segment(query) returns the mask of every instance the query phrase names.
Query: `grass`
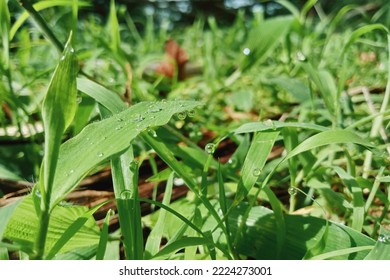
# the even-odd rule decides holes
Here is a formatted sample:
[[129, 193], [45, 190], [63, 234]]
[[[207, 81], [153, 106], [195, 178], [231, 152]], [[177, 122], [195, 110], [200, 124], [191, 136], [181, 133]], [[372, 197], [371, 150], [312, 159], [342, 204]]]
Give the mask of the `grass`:
[[[300, 10], [286, 1], [277, 1], [292, 14], [266, 19], [259, 11], [249, 17], [240, 11], [231, 26], [220, 26], [214, 18], [199, 18], [189, 27], [171, 30], [166, 26], [157, 29], [151, 16], [145, 20], [145, 30], [139, 30], [132, 18], [112, 0], [106, 21], [94, 15], [79, 17], [81, 9], [90, 3], [55, 1], [49, 5], [44, 1], [31, 5], [29, 1], [4, 1], [0, 1], [1, 65], [0, 160], [1, 196], [0, 220], [1, 258], [34, 259], [357, 259], [389, 259], [389, 156], [390, 40], [388, 28], [381, 18], [387, 6], [377, 8], [373, 15], [352, 5], [328, 15], [323, 13], [317, 1], [310, 1]], [[166, 58], [163, 52], [165, 41], [173, 37], [190, 58], [195, 75], [183, 79], [178, 65], [173, 65], [174, 75], [172, 79], [154, 73], [149, 66]], [[70, 200], [70, 196], [78, 192], [86, 179], [101, 175], [108, 167], [112, 183], [111, 198], [100, 198], [88, 206]], [[16, 197], [15, 184], [27, 185], [30, 178], [35, 184], [20, 197]], [[146, 180], [154, 188], [146, 198], [142, 190]], [[153, 205], [148, 215], [143, 214], [145, 205]], [[309, 11], [317, 11], [317, 16], [309, 15]], [[185, 194], [178, 195], [184, 184]]]

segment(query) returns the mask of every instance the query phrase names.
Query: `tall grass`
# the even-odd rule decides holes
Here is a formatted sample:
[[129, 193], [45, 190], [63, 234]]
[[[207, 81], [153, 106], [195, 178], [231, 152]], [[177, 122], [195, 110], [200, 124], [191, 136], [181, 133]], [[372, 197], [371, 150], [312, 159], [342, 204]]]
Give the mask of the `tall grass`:
[[[187, 29], [172, 30], [172, 34], [204, 72], [182, 81], [157, 75], [145, 78], [145, 65], [156, 58], [165, 59], [162, 49], [168, 34], [167, 30], [156, 30], [152, 16], [145, 20], [144, 32], [140, 32], [128, 14], [120, 14], [116, 3], [111, 0], [109, 17], [104, 25], [96, 17], [81, 19], [78, 10], [89, 3], [79, 1], [50, 3], [21, 1], [20, 15], [11, 19], [7, 0], [0, 3], [0, 30], [3, 41], [1, 52], [1, 87], [5, 93], [1, 101], [10, 104], [12, 114], [2, 120], [3, 130], [16, 123], [20, 137], [24, 122], [37, 119], [43, 123], [43, 152], [36, 176], [38, 180], [28, 195], [0, 209], [0, 256], [5, 259], [12, 251], [38, 259], [96, 258], [105, 259], [119, 240], [116, 233], [109, 230], [110, 219], [116, 214], [111, 209], [106, 212], [101, 228], [97, 226], [93, 214], [109, 201], [102, 202], [91, 209], [63, 202], [84, 178], [104, 166], [110, 166], [124, 256], [128, 259], [387, 259], [390, 236], [385, 226], [388, 221], [389, 194], [388, 141], [390, 61], [388, 29], [373, 18], [370, 23], [357, 27], [347, 25], [345, 16], [356, 7], [349, 6], [332, 15], [309, 16], [309, 10], [321, 11], [318, 1], [308, 1], [300, 11], [287, 1], [279, 1], [292, 15], [265, 19], [259, 11], [248, 20], [242, 12], [229, 28], [223, 28], [212, 18], [197, 21]], [[165, 182], [163, 201], [139, 196], [140, 167], [152, 161], [154, 174], [150, 179], [156, 183]], [[371, 96], [377, 111], [370, 113], [368, 104], [348, 92], [363, 87], [380, 87], [378, 96]], [[171, 201], [176, 179], [187, 186], [188, 194], [177, 201]], [[62, 24], [44, 16], [53, 9], [61, 10], [64, 18], [71, 18]], [[153, 204], [156, 211], [143, 218], [141, 213], [141, 203]], [[28, 57], [25, 70], [19, 70], [16, 66], [23, 57]], [[18, 177], [17, 168], [5, 165], [4, 170]], [[31, 80], [23, 74], [41, 68]], [[164, 162], [163, 170], [158, 170], [154, 156]], [[35, 22], [36, 28], [23, 23], [28, 16]], [[23, 34], [29, 27], [33, 31], [29, 42]], [[151, 228], [151, 233], [144, 237], [144, 224]], [[69, 36], [66, 44], [61, 43], [61, 33]], [[361, 75], [358, 67], [365, 67], [367, 74]], [[366, 63], [361, 56], [373, 53]], [[53, 55], [43, 62], [42, 53]], [[342, 24], [349, 26], [345, 31], [338, 31]], [[28, 41], [27, 51], [21, 44]], [[44, 40], [33, 34], [44, 34]], [[34, 91], [44, 91], [39, 97]], [[121, 258], [116, 250], [115, 258]]]

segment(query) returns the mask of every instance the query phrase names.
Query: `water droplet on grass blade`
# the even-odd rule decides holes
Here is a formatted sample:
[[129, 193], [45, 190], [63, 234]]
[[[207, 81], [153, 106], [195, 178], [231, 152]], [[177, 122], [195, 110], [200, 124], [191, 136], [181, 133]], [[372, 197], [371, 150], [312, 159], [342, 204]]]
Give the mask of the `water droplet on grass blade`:
[[135, 161], [135, 160], [131, 162], [129, 167], [132, 172], [133, 170], [133, 172], [137, 170], [138, 166], [138, 161]]
[[289, 195], [291, 196], [295, 196], [297, 193], [297, 189], [294, 187], [289, 187], [288, 190]]
[[129, 190], [125, 190], [120, 193], [120, 198], [123, 199], [130, 199], [132, 196], [132, 192]]
[[306, 61], [306, 56], [300, 51], [299, 50], [296, 54], [296, 59], [303, 62], [304, 61]]
[[103, 157], [104, 155], [104, 153], [100, 152], [98, 153], [97, 154], [98, 157]]
[[378, 236], [378, 240], [380, 243], [389, 244], [390, 244], [390, 236], [389, 236], [385, 234], [381, 234]]
[[181, 112], [177, 113], [177, 115], [178, 119], [183, 120], [186, 118], [187, 114], [187, 113], [183, 111], [184, 112]]
[[232, 166], [233, 168], [237, 163], [237, 162], [236, 158], [231, 158], [228, 160], [228, 164]]
[[255, 168], [253, 171], [253, 176], [257, 177], [260, 176], [261, 172], [262, 171], [258, 168]]
[[122, 126], [118, 126], [114, 129], [117, 130], [123, 129], [122, 128]]
[[157, 134], [155, 130], [150, 128], [147, 130], [147, 131], [149, 135], [151, 135], [153, 137], [157, 137]]
[[66, 60], [65, 59], [65, 56], [63, 56], [59, 59], [62, 61]]
[[82, 97], [81, 96], [77, 96], [76, 102], [79, 104], [82, 102]]
[[193, 108], [192, 110], [188, 110], [187, 113], [189, 117], [194, 117], [196, 113], [196, 112]]
[[244, 55], [248, 56], [251, 52], [250, 48], [244, 48], [243, 53]]
[[213, 154], [215, 152], [216, 146], [214, 143], [208, 143], [207, 145], [206, 143], [205, 150], [208, 154]]
[[74, 173], [74, 170], [72, 168], [69, 172], [70, 174]]

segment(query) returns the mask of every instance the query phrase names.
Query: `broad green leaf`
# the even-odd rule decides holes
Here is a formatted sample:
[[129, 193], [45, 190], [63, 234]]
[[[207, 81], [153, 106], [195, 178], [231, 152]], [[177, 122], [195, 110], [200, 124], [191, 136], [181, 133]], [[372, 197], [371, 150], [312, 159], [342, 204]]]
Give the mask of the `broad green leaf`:
[[53, 207], [68, 193], [74, 189], [84, 176], [86, 176], [90, 170], [99, 164], [122, 152], [130, 146], [132, 140], [140, 133], [150, 127], [160, 126], [166, 124], [175, 113], [192, 109], [202, 103], [191, 101], [168, 101], [166, 102], [142, 102], [135, 105], [124, 111], [104, 120], [90, 124], [84, 128], [81, 133], [66, 142], [61, 146], [54, 185], [56, 186], [53, 191], [50, 205]]
[[379, 236], [377, 242], [376, 242], [374, 247], [366, 257], [365, 260], [390, 260], [390, 231], [385, 228], [386, 227], [381, 227]]
[[260, 132], [255, 135], [252, 141], [251, 145], [249, 149], [241, 171], [241, 177], [237, 188], [237, 192], [234, 200], [236, 204], [242, 200], [247, 194], [254, 185], [259, 177], [271, 151], [275, 141], [279, 134], [277, 130], [276, 132]]
[[76, 98], [77, 92], [76, 81], [76, 77], [78, 70], [78, 65], [72, 44], [72, 33], [67, 43], [65, 49], [52, 78], [43, 102], [42, 115], [45, 131], [45, 151], [43, 167], [43, 177], [41, 178], [40, 189], [44, 203], [50, 202], [50, 195], [52, 190], [57, 185], [53, 185], [56, 169], [58, 156], [63, 134], [66, 129], [71, 123], [74, 117], [77, 107]]
[[48, 259], [52, 259], [71, 238], [83, 227], [86, 222], [90, 221], [91, 218], [93, 218], [93, 214], [102, 206], [108, 202], [109, 201], [104, 201], [83, 214], [74, 221], [66, 230], [53, 246], [49, 252], [46, 258]]
[[260, 63], [266, 56], [276, 45], [288, 31], [292, 22], [293, 18], [289, 16], [287, 17], [277, 17], [264, 21], [258, 26], [253, 27], [249, 33], [247, 41], [246, 41], [243, 46], [247, 52], [243, 54], [241, 61], [240, 66], [241, 71], [248, 69], [256, 63]]
[[[22, 199], [18, 206], [14, 211], [4, 233], [4, 238], [8, 238], [17, 244], [19, 243], [23, 245], [23, 251], [27, 251], [33, 247], [36, 240], [36, 236], [38, 231], [39, 221], [35, 211], [33, 200], [31, 194]], [[76, 206], [58, 206], [53, 209], [49, 225], [46, 246], [47, 251], [50, 251], [54, 245], [62, 236], [65, 231], [81, 216], [85, 214], [88, 210], [86, 207]], [[93, 217], [89, 217], [89, 218], [70, 240], [63, 246], [59, 252], [62, 253], [67, 252], [80, 247], [97, 245], [99, 240], [99, 229]]]
[[15, 202], [4, 207], [1, 207], [0, 210], [0, 241], [2, 240], [4, 231], [5, 231], [7, 225], [13, 214], [13, 213], [17, 208], [21, 201], [22, 200], [19, 200]]

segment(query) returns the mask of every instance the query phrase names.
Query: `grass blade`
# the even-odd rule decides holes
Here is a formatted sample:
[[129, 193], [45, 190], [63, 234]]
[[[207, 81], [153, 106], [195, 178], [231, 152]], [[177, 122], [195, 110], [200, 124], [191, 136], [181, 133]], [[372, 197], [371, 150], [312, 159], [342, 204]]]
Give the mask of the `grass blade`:
[[76, 112], [77, 105], [76, 100], [77, 91], [76, 82], [76, 77], [78, 70], [78, 65], [72, 44], [72, 35], [71, 33], [62, 56], [53, 76], [43, 102], [42, 115], [44, 126], [45, 139], [43, 164], [41, 170], [41, 182], [36, 186], [39, 190], [42, 196], [41, 204], [40, 208], [41, 212], [41, 225], [38, 233], [36, 246], [37, 254], [37, 258], [41, 258], [44, 254], [47, 230], [49, 221], [49, 215], [51, 196], [54, 186], [54, 180], [56, 172], [58, 157], [63, 134], [72, 121]]
[[237, 205], [247, 194], [254, 185], [261, 174], [263, 168], [271, 151], [275, 141], [279, 134], [279, 132], [262, 132], [255, 135], [246, 157], [244, 164], [242, 168], [242, 174], [240, 180], [238, 184], [236, 196], [235, 196], [233, 205]]
[[[166, 210], [162, 209], [161, 208], [158, 219], [149, 236], [146, 243], [145, 248], [145, 258], [147, 259], [154, 255], [158, 253], [161, 243], [165, 221], [166, 214]], [[172, 171], [167, 182], [162, 203], [165, 205], [169, 205], [171, 197], [173, 185], [173, 178], [174, 174]]]
[[108, 239], [109, 234], [108, 230], [109, 224], [110, 219], [115, 213], [111, 208], [107, 213], [105, 218], [103, 224], [102, 228], [99, 242], [96, 255], [96, 260], [103, 260], [105, 255]]
[[179, 250], [188, 247], [195, 246], [208, 245], [212, 245], [211, 241], [205, 238], [199, 237], [185, 237], [183, 238], [178, 240], [164, 247], [159, 253], [154, 256], [153, 255], [153, 260], [166, 259]]

